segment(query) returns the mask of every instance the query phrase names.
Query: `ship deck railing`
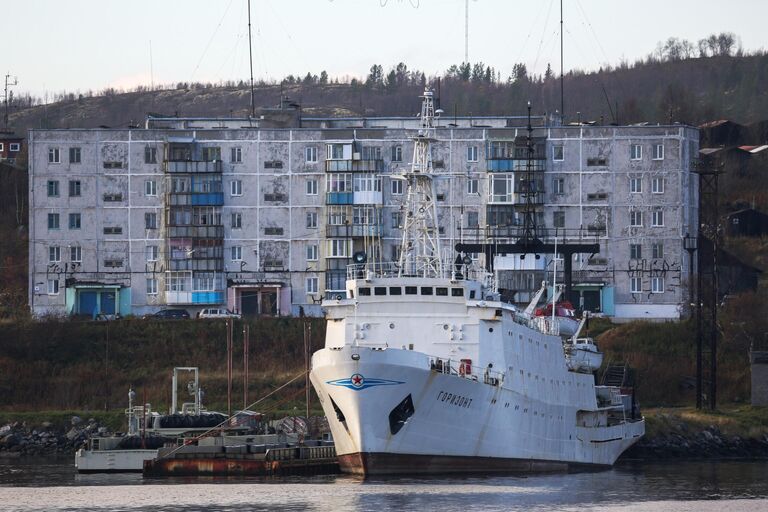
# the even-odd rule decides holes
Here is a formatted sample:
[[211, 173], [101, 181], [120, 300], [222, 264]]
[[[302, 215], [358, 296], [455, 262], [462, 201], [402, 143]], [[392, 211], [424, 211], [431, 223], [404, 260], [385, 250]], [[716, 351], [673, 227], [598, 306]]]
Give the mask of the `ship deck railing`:
[[462, 360], [455, 360], [433, 356], [429, 356], [430, 369], [435, 372], [454, 376], [478, 382], [493, 386], [499, 386], [503, 383], [504, 377], [504, 373], [492, 370], [492, 367], [478, 368], [470, 361]]
[[347, 280], [363, 280], [401, 278], [426, 278], [449, 279], [453, 281], [471, 280], [484, 282], [490, 276], [485, 270], [463, 265], [458, 267], [454, 264], [445, 264], [439, 269], [429, 265], [409, 265], [403, 268], [396, 262], [379, 262], [375, 263], [352, 264], [347, 266]]

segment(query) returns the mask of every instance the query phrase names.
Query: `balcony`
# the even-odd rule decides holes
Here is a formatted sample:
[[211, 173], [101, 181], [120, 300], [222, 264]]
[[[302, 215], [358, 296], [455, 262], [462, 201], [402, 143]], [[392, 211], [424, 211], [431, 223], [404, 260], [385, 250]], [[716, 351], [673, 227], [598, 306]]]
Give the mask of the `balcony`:
[[[528, 168], [528, 163], [527, 159], [487, 159], [487, 170], [491, 172], [525, 172]], [[546, 160], [540, 159], [533, 159], [531, 162], [531, 170], [537, 172], [546, 170]]]
[[353, 194], [353, 204], [358, 205], [379, 205], [383, 204], [383, 195], [381, 191], [355, 191]]
[[326, 205], [350, 205], [354, 204], [354, 196], [353, 192], [328, 192], [326, 195]]
[[384, 169], [384, 160], [325, 160], [325, 168], [326, 172], [382, 172]]
[[223, 163], [221, 160], [209, 161], [185, 160], [169, 160], [165, 162], [165, 172], [173, 174], [178, 173], [182, 174], [213, 173], [221, 173], [223, 169]]
[[204, 226], [167, 226], [167, 238], [224, 238], [224, 227], [221, 225], [206, 225]]
[[330, 225], [326, 226], [326, 236], [329, 238], [349, 238], [360, 237], [381, 236], [383, 231], [381, 225], [375, 224], [371, 224], [369, 225]]
[[224, 204], [223, 197], [223, 192], [209, 192], [205, 193], [169, 193], [169, 204], [172, 206], [221, 206]]
[[188, 305], [221, 304], [224, 302], [224, 291], [194, 291], [190, 292], [184, 291], [168, 291], [165, 293], [166, 305]]

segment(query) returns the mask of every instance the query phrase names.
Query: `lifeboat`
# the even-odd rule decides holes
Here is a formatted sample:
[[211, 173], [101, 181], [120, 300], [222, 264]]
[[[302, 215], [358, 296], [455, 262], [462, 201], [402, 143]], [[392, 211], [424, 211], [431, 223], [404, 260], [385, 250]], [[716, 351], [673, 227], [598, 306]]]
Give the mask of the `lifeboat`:
[[[560, 301], [555, 304], [555, 318], [558, 322], [559, 326], [559, 332], [561, 336], [571, 336], [575, 334], [579, 326], [579, 321], [575, 315], [575, 309], [569, 301]], [[552, 302], [548, 304], [535, 310], [534, 316], [539, 317], [552, 317]]]

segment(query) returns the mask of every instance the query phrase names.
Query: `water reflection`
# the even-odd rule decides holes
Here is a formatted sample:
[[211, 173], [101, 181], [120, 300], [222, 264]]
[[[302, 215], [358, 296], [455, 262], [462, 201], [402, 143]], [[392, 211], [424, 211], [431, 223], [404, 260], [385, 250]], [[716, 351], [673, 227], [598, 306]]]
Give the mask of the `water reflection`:
[[[629, 506], [633, 510], [673, 509], [678, 510], [768, 510], [768, 482], [765, 478], [768, 462], [723, 462], [625, 463], [607, 471], [525, 476], [466, 476], [362, 478], [344, 475], [280, 478], [200, 478], [144, 479], [138, 474], [77, 475], [70, 461], [15, 461], [0, 463], [0, 510], [130, 510], [134, 511], [193, 510], [326, 510], [345, 511], [420, 510], [463, 511], [468, 509], [491, 510], [611, 509]], [[761, 498], [757, 501], [739, 501], [737, 505], [726, 505], [724, 501], [745, 498]]]

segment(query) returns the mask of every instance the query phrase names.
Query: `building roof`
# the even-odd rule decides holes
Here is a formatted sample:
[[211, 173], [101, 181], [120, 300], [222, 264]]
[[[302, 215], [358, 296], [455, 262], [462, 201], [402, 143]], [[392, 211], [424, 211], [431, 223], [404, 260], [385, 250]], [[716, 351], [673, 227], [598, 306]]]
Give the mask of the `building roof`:
[[714, 148], [701, 148], [699, 151], [700, 154], [705, 155], [712, 155], [724, 149], [721, 147], [716, 147]]

